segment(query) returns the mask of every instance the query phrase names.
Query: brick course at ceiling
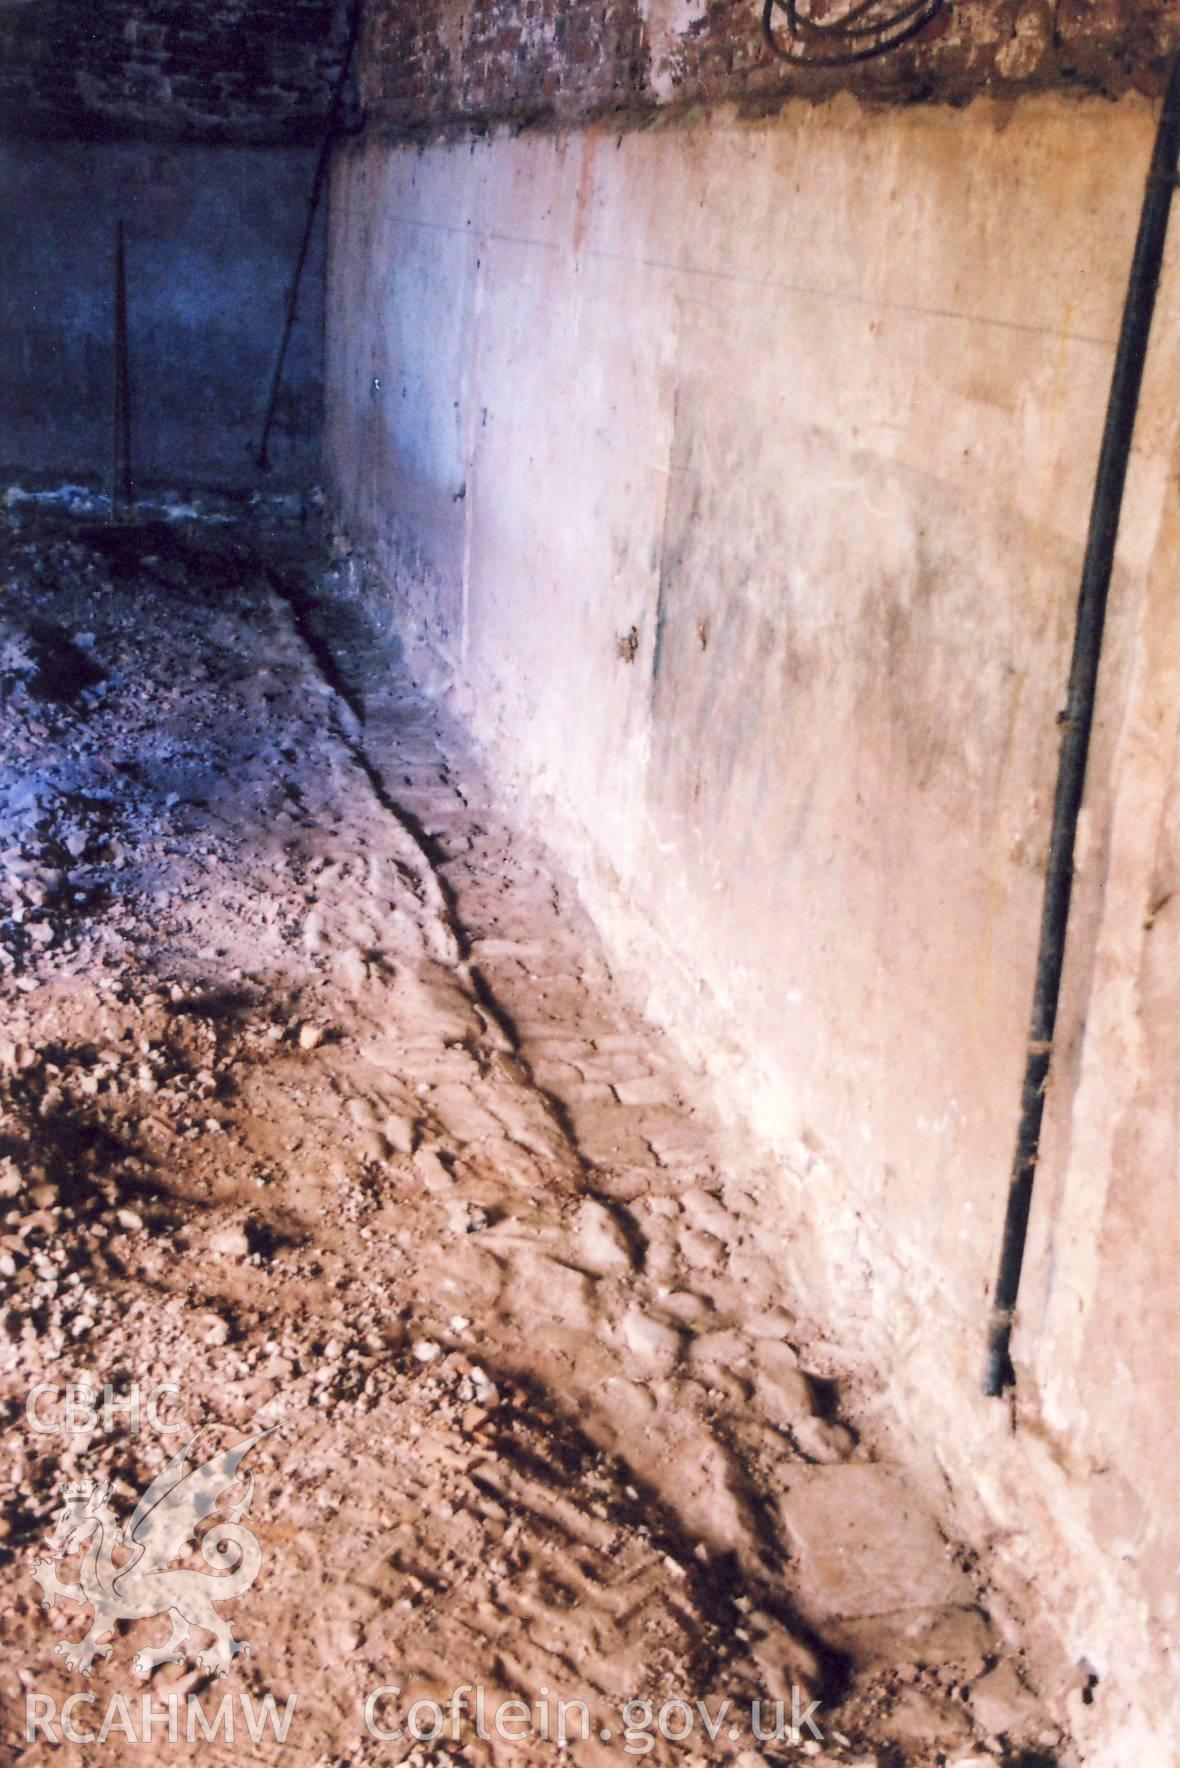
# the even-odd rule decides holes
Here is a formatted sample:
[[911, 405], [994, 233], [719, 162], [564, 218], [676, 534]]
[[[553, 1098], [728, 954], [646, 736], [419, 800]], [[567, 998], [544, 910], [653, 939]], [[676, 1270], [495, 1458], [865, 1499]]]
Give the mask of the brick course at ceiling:
[[[763, 107], [795, 92], [823, 96], [843, 86], [880, 98], [965, 100], [981, 91], [1009, 92], [1064, 86], [1113, 94], [1134, 86], [1155, 93], [1177, 30], [1174, 0], [951, 0], [922, 43], [852, 71], [800, 73], [773, 60], [760, 39], [758, 0], [367, 0], [360, 88], [369, 122], [396, 135], [508, 120], [561, 120], [723, 98]], [[0, 131], [9, 135], [126, 139], [135, 137], [276, 143], [309, 140], [318, 130], [347, 27], [342, 0], [42, 0], [0, 0]]]
[[1157, 93], [1177, 28], [1174, 0], [951, 0], [921, 43], [852, 70], [802, 73], [775, 60], [762, 43], [758, 0], [412, 0], [368, 0], [360, 92], [369, 122], [394, 134], [426, 133], [458, 125], [482, 125], [506, 119], [555, 120], [648, 110], [669, 103], [729, 99], [760, 108], [795, 93], [823, 96], [843, 87], [886, 99], [963, 101], [983, 91], [1002, 93], [1062, 86], [1114, 95], [1132, 86]]
[[212, 0], [205, 5], [183, 0], [0, 0], [0, 129], [4, 134], [67, 138], [163, 138], [228, 142], [295, 143], [318, 134], [347, 27], [337, 0]]

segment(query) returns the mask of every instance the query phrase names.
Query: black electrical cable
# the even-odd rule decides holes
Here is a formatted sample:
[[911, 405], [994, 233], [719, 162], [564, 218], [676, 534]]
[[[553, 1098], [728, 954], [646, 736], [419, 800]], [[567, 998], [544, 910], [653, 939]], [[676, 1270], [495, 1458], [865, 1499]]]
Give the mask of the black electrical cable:
[[[763, 37], [774, 56], [798, 66], [821, 67], [850, 66], [886, 54], [913, 39], [942, 11], [947, 0], [859, 0], [836, 18], [816, 20], [800, 9], [799, 0], [765, 0], [762, 22]], [[786, 40], [776, 30], [776, 13], [785, 14]]]
[[1064, 966], [1073, 885], [1076, 834], [1084, 793], [1109, 592], [1137, 415], [1180, 162], [1180, 52], [1173, 60], [1149, 172], [1117, 349], [1084, 558], [1066, 706], [1061, 716], [1062, 731], [1018, 1134], [989, 1332], [983, 1392], [997, 1398], [1016, 1380], [1009, 1350], [1021, 1281]]

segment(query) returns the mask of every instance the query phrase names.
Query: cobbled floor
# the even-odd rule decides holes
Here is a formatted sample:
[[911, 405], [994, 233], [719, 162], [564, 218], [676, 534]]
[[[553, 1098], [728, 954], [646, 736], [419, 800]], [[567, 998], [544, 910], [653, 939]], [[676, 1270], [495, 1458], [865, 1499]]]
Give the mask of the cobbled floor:
[[994, 1617], [984, 1565], [955, 1546], [885, 1454], [830, 1345], [797, 1315], [761, 1200], [772, 1177], [716, 1126], [703, 1083], [626, 1003], [572, 889], [548, 855], [503, 820], [459, 731], [379, 654], [355, 611], [323, 600], [314, 549], [293, 532], [174, 520], [115, 527], [31, 516], [0, 532], [0, 1141], [2, 1762], [9, 1765], [535, 1763], [939, 1764], [1068, 1762], [1018, 1644]]

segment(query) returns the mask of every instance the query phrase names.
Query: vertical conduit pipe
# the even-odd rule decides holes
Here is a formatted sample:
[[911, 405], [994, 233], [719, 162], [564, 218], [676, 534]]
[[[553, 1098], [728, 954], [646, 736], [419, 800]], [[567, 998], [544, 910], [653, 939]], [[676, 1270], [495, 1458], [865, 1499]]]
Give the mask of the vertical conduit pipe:
[[330, 164], [330, 160], [347, 86], [361, 31], [363, 0], [352, 0], [344, 52], [330, 98], [310, 193], [307, 212], [284, 312], [284, 321], [270, 383], [259, 445], [254, 458], [259, 470], [270, 471], [269, 447], [287, 355], [296, 318], [300, 288], [313, 237], [315, 224]]
[[112, 524], [118, 521], [121, 501], [130, 508], [133, 496], [131, 468], [131, 415], [125, 234], [124, 223], [121, 218], [116, 221], [114, 255], [113, 351], [112, 446], [109, 520]]
[[1060, 716], [1062, 734], [1018, 1134], [991, 1320], [984, 1383], [984, 1394], [997, 1398], [1016, 1380], [1009, 1350], [1024, 1256], [1060, 994], [1073, 880], [1077, 824], [1083, 798], [1107, 605], [1130, 453], [1180, 157], [1180, 52], [1172, 63], [1149, 173], [1119, 339], [1096, 482], [1080, 590], [1066, 709]]

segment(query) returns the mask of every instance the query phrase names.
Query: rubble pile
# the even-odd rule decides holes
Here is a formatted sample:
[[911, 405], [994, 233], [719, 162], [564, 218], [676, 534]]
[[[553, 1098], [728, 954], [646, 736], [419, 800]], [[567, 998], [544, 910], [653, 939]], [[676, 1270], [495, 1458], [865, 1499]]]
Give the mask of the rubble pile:
[[[275, 1758], [301, 1763], [550, 1761], [553, 1740], [487, 1741], [469, 1716], [445, 1743], [391, 1745], [362, 1722], [373, 1689], [439, 1701], [466, 1684], [506, 1700], [549, 1688], [588, 1707], [591, 1734], [568, 1744], [577, 1761], [810, 1762], [884, 1768], [1070, 1761], [1008, 1615], [891, 1458], [834, 1347], [798, 1316], [759, 1158], [727, 1147], [691, 1074], [621, 998], [574, 899], [543, 854], [509, 832], [445, 717], [378, 659], [355, 609], [317, 601], [310, 549], [226, 525], [152, 521], [111, 529], [29, 511], [0, 540], [0, 682], [8, 739], [0, 765], [0, 1388], [9, 1445], [0, 1464], [7, 1717], [31, 1687], [64, 1701], [77, 1684], [52, 1648], [85, 1626], [67, 1602], [45, 1611], [27, 1565], [60, 1514], [62, 1481], [104, 1480], [124, 1517], [167, 1458], [199, 1431], [259, 1432], [251, 1516], [265, 1565], [234, 1617], [254, 1651], [231, 1666], [239, 1687], [300, 1698], [299, 1738]], [[626, 1750], [618, 1717], [627, 1702], [724, 1702], [747, 1720]], [[752, 1703], [817, 1702], [820, 1731], [760, 1740], [747, 1722]], [[139, 1620], [92, 1672], [119, 1688], [161, 1623]], [[209, 1673], [188, 1663], [151, 1669], [154, 1692], [201, 1690]], [[35, 1768], [43, 1748], [13, 1733], [5, 1760]], [[54, 1752], [63, 1765], [109, 1759], [66, 1740]], [[158, 1760], [114, 1737], [112, 1762]]]

